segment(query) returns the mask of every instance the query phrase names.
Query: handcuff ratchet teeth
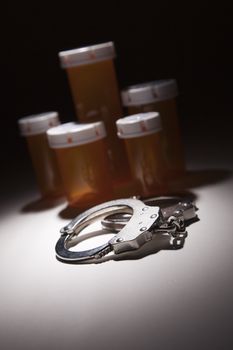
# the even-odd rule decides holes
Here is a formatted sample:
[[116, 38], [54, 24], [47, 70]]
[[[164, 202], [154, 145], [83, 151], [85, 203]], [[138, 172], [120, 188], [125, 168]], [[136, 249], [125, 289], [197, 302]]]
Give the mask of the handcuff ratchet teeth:
[[[135, 198], [115, 200], [103, 203], [87, 210], [75, 218], [67, 225], [61, 229], [61, 236], [58, 241], [55, 248], [57, 258], [62, 261], [74, 263], [83, 262], [93, 259], [95, 260], [100, 258], [112, 251], [116, 254], [138, 249], [147, 242], [152, 239], [153, 234], [162, 232], [170, 234], [174, 237], [180, 236], [185, 236], [186, 232], [184, 221], [192, 217], [196, 216], [194, 205], [190, 202], [181, 202], [177, 205], [168, 207], [162, 210], [158, 205], [154, 206], [150, 205], [157, 203], [151, 199], [143, 201]], [[114, 237], [109, 240], [106, 244], [99, 246], [95, 248], [83, 251], [70, 251], [69, 249], [72, 245], [72, 239], [77, 236], [85, 228], [98, 220], [101, 221], [103, 232], [112, 233], [116, 233]]]

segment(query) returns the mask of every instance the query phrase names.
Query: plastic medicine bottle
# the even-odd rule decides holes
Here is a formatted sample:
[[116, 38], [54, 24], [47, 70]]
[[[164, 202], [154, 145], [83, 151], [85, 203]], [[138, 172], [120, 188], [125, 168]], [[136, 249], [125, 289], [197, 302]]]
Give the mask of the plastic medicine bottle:
[[54, 149], [56, 154], [58, 163], [64, 186], [65, 193], [70, 206], [74, 206], [81, 210], [84, 210], [89, 207], [107, 200], [112, 199], [112, 190], [111, 179], [109, 169], [109, 160], [107, 154], [107, 149], [105, 140], [106, 136], [106, 132], [103, 122], [90, 123], [86, 124], [81, 124], [70, 122], [48, 130], [47, 134], [50, 146]]
[[63, 192], [63, 188], [56, 160], [54, 151], [50, 149], [46, 135], [46, 131], [50, 128], [60, 124], [57, 112], [49, 112], [41, 114], [33, 115], [22, 118], [18, 120], [18, 124], [20, 129], [21, 135], [25, 137], [26, 139], [29, 150], [36, 175], [37, 180], [40, 191], [43, 197], [49, 196], [47, 197], [60, 196]]
[[122, 91], [122, 97], [123, 105], [127, 108], [127, 112], [129, 115], [143, 112], [156, 111], [160, 113], [163, 131], [162, 134], [162, 140], [164, 156], [167, 168], [169, 169], [170, 178], [173, 178], [177, 176], [183, 175], [185, 170], [184, 157], [181, 139], [179, 124], [176, 105], [176, 98], [178, 94], [178, 90], [176, 80], [172, 79], [166, 80], [159, 80], [147, 83], [130, 86]]
[[108, 154], [111, 161], [112, 172], [115, 183], [125, 181], [129, 176], [129, 168], [123, 144], [117, 136], [115, 123], [117, 119], [123, 116], [120, 94], [118, 86], [114, 63], [115, 53], [115, 49], [113, 41], [100, 44], [60, 52], [59, 56], [62, 68], [66, 69], [77, 116], [80, 122], [86, 123], [100, 121], [104, 122], [107, 133]]
[[116, 122], [118, 130], [118, 136], [124, 139], [125, 144], [132, 174], [134, 178], [138, 183], [139, 193], [141, 196], [146, 197], [155, 195], [164, 194], [167, 188], [166, 185], [166, 169], [164, 165], [161, 140], [161, 122], [159, 113], [155, 112], [150, 112], [146, 113], [137, 114], [120, 119]]

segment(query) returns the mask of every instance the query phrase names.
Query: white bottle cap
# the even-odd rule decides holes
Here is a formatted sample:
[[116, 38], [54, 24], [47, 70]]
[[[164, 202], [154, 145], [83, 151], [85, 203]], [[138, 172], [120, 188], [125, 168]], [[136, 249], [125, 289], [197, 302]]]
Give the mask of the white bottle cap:
[[145, 136], [150, 134], [159, 132], [162, 129], [160, 116], [158, 112], [150, 112], [146, 113], [142, 113], [133, 115], [120, 119], [117, 120], [116, 123], [118, 131], [118, 136], [121, 138], [131, 138]]
[[122, 90], [121, 94], [122, 98], [122, 102], [124, 106], [134, 106], [147, 104], [170, 99], [175, 98], [178, 94], [178, 90], [177, 83], [175, 79], [170, 79], [166, 80], [159, 80], [142, 84], [134, 85], [128, 87]]
[[53, 148], [67, 148], [85, 144], [93, 142], [106, 137], [106, 132], [105, 127], [103, 122], [99, 122], [91, 123], [81, 124], [74, 122], [69, 122], [50, 129], [48, 130], [47, 135], [50, 147]]
[[109, 59], [113, 59], [115, 56], [115, 50], [114, 43], [112, 42], [108, 42], [106, 43], [105, 43], [74, 49], [66, 51], [59, 52], [59, 56], [62, 69], [63, 68], [64, 68], [82, 65], [89, 64]]
[[20, 129], [20, 132], [22, 136], [27, 136], [39, 134], [44, 133], [50, 128], [59, 125], [60, 123], [57, 112], [47, 112], [45, 113], [37, 114], [24, 117], [18, 120], [18, 124]]

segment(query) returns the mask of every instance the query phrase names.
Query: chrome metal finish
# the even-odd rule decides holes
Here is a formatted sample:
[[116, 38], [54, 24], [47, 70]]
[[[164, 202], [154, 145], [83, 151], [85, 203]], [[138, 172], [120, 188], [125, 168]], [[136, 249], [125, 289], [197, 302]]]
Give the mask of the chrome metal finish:
[[[63, 261], [78, 261], [91, 259], [99, 256], [103, 256], [106, 251], [108, 252], [113, 249], [116, 254], [126, 251], [139, 248], [144, 242], [148, 241], [147, 228], [154, 226], [157, 219], [152, 218], [151, 215], [156, 214], [156, 218], [159, 216], [160, 207], [148, 207], [148, 210], [143, 211], [145, 204], [139, 200], [130, 198], [130, 199], [115, 200], [101, 204], [90, 209], [79, 215], [68, 224], [68, 225], [61, 229], [62, 234], [56, 245], [56, 254], [58, 258]], [[95, 221], [100, 220], [108, 215], [118, 213], [130, 213], [134, 211], [128, 223], [123, 227], [121, 231], [114, 236], [111, 240], [104, 245], [90, 250], [79, 252], [80, 251], [74, 252], [68, 249], [69, 242], [73, 236], [77, 235], [86, 227]]]
[[[67, 225], [61, 229], [61, 236], [56, 245], [56, 254], [58, 259], [62, 261], [79, 263], [92, 260], [96, 261], [113, 251], [114, 254], [119, 254], [137, 250], [157, 235], [166, 235], [170, 240], [170, 246], [175, 249], [182, 247], [187, 236], [186, 223], [192, 220], [196, 217], [196, 208], [190, 200], [181, 201], [178, 197], [174, 202], [174, 197], [166, 197], [152, 198], [142, 201], [134, 197], [134, 198], [114, 200], [96, 206], [79, 215]], [[83, 251], [70, 251], [69, 249], [77, 236], [81, 233], [82, 230], [97, 221], [102, 223], [102, 233], [115, 233], [115, 236], [106, 243], [98, 247]], [[172, 200], [172, 205], [164, 207], [163, 202]]]
[[[186, 200], [181, 202], [179, 196], [177, 199], [178, 204], [174, 204], [165, 208], [161, 208], [162, 215], [164, 219], [168, 219], [171, 215], [177, 218], [183, 219], [186, 223], [196, 218], [196, 208], [194, 204], [190, 200]], [[122, 213], [114, 215], [108, 216], [102, 221], [102, 225], [103, 229], [110, 230], [114, 232], [118, 232], [126, 225], [130, 218], [132, 214], [125, 214]], [[163, 201], [169, 202], [169, 200], [173, 200], [177, 197], [154, 197], [156, 198], [151, 198], [144, 200], [144, 203], [150, 205], [159, 205]]]

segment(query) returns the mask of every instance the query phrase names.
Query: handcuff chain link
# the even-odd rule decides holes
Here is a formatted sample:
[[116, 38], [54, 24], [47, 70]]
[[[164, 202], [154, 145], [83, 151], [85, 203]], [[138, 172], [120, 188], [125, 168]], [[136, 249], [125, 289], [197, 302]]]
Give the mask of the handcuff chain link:
[[187, 232], [185, 224], [183, 219], [174, 216], [170, 216], [167, 221], [170, 226], [175, 226], [175, 231], [172, 231], [171, 234], [171, 238], [170, 243], [174, 249], [180, 248], [183, 247], [185, 240], [185, 239], [187, 236]]
[[182, 219], [172, 215], [167, 219], [159, 226], [155, 228], [152, 232], [153, 233], [168, 234], [170, 237], [170, 243], [173, 249], [181, 248], [184, 245], [185, 239], [187, 236], [187, 232], [185, 224], [184, 219]]

